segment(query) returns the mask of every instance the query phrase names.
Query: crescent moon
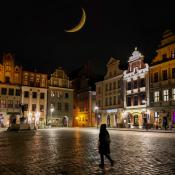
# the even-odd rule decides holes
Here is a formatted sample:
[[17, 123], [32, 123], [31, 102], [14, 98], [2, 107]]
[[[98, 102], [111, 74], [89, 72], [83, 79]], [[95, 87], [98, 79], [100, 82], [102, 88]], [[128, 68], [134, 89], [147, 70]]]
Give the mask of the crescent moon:
[[70, 32], [71, 33], [76, 32], [82, 29], [85, 23], [86, 19], [86, 14], [84, 9], [82, 7], [82, 16], [79, 23], [77, 24], [79, 25], [77, 25], [71, 29], [67, 30], [64, 31], [66, 32]]

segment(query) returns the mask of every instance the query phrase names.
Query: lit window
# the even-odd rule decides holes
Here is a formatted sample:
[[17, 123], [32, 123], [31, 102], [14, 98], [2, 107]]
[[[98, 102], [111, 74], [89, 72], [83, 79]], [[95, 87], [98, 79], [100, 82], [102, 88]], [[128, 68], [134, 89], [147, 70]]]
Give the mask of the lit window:
[[159, 91], [155, 91], [154, 94], [154, 102], [159, 102]]
[[168, 89], [164, 90], [163, 91], [163, 101], [168, 101], [169, 99], [168, 93]]
[[173, 88], [172, 91], [172, 99], [175, 100], [175, 88]]

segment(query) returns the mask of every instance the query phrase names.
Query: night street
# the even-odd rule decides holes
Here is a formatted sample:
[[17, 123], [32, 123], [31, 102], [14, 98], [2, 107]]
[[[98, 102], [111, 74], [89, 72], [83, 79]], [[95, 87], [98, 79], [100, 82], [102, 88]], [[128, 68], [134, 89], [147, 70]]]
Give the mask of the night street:
[[58, 129], [39, 130], [36, 132], [30, 131], [32, 132], [0, 132], [0, 175], [24, 174], [28, 175], [29, 174], [42, 175], [46, 174], [71, 175], [95, 175], [99, 174], [114, 175], [136, 174], [140, 175], [142, 174], [157, 175], [159, 174], [174, 175], [175, 171], [175, 134], [173, 133], [136, 132], [130, 131], [125, 131], [109, 130], [111, 137], [111, 155], [115, 162], [114, 167], [110, 166], [109, 162], [105, 158], [105, 166], [104, 170], [99, 168], [100, 158], [98, 152], [97, 146], [99, 130], [96, 129], [64, 128]]

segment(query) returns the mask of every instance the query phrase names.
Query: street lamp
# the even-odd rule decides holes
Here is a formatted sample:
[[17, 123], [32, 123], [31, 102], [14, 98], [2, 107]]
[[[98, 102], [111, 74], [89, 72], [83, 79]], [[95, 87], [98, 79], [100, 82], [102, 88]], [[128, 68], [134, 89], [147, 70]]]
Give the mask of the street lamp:
[[[50, 110], [51, 114], [51, 118], [52, 120], [52, 113], [54, 112], [54, 108], [52, 104]], [[50, 121], [49, 119], [49, 124], [51, 124], [51, 119]]]
[[40, 112], [35, 112], [35, 119], [34, 117], [35, 121], [34, 122], [36, 130], [38, 129], [38, 125], [40, 116]]
[[99, 107], [97, 106], [94, 107], [96, 117], [96, 121], [97, 127], [98, 129], [98, 111]]

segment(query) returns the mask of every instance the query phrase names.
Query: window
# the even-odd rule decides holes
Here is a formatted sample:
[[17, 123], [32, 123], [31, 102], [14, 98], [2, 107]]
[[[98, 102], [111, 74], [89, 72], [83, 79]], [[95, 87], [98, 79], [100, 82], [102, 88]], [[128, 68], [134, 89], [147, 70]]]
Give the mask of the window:
[[24, 91], [24, 97], [27, 98], [29, 97], [29, 92], [28, 91]]
[[101, 87], [98, 87], [98, 94], [101, 94]]
[[116, 105], [116, 96], [114, 96], [113, 99], [113, 105]]
[[142, 78], [140, 80], [140, 87], [145, 87], [145, 80], [146, 79]]
[[44, 112], [44, 105], [40, 105], [40, 112]]
[[162, 80], [167, 80], [168, 78], [167, 74], [167, 70], [163, 70], [162, 73]]
[[138, 104], [138, 96], [134, 96], [134, 106], [137, 106]]
[[51, 90], [50, 96], [53, 97], [55, 96], [54, 92], [52, 91]]
[[32, 104], [32, 111], [36, 111], [36, 104]]
[[158, 82], [158, 72], [157, 72], [155, 73], [154, 74], [154, 82]]
[[44, 99], [45, 93], [40, 93], [40, 99]]
[[32, 94], [32, 98], [37, 98], [37, 92], [33, 92]]
[[110, 83], [109, 90], [112, 90], [112, 83]]
[[0, 108], [6, 108], [6, 101], [4, 100], [0, 100]]
[[61, 111], [62, 109], [62, 105], [59, 101], [58, 103], [58, 111]]
[[13, 88], [9, 88], [9, 95], [13, 96], [14, 94], [14, 89]]
[[98, 106], [101, 107], [101, 102], [102, 101], [98, 100]]
[[2, 88], [1, 93], [2, 95], [6, 95], [7, 93], [7, 88]]
[[10, 83], [10, 77], [5, 77], [5, 81], [6, 83]]
[[166, 60], [167, 56], [167, 54], [163, 54], [162, 56], [163, 60]]
[[8, 102], [8, 108], [13, 108], [13, 102], [14, 101], [10, 100]]
[[105, 106], [108, 106], [108, 98], [105, 98]]
[[112, 103], [112, 97], [110, 97], [109, 100], [109, 104], [111, 107]]
[[65, 93], [65, 98], [69, 98], [69, 94], [67, 93]]
[[24, 104], [24, 111], [28, 111], [28, 104]]
[[175, 76], [175, 68], [172, 68], [172, 77], [174, 80]]
[[163, 91], [163, 101], [168, 101], [169, 99], [168, 89], [164, 90]]
[[131, 90], [131, 82], [128, 82], [127, 87], [128, 90]]
[[175, 88], [173, 88], [172, 91], [172, 99], [175, 100]]
[[127, 106], [131, 106], [131, 96], [128, 96], [127, 99]]
[[69, 111], [69, 103], [65, 103], [65, 111]]
[[121, 97], [122, 96], [118, 95], [118, 105], [120, 105], [121, 101]]
[[106, 91], [108, 91], [108, 84], [106, 84]]
[[120, 80], [118, 80], [118, 88], [122, 87], [120, 85]]
[[116, 82], [113, 82], [113, 89], [116, 89]]
[[143, 93], [140, 95], [141, 105], [145, 105], [146, 101], [145, 100], [145, 93]]
[[16, 96], [20, 96], [20, 89], [16, 89]]
[[134, 83], [134, 88], [135, 90], [138, 86], [137, 85], [137, 80], [136, 80], [132, 83]]
[[154, 102], [159, 102], [159, 91], [155, 91], [154, 94]]
[[20, 108], [20, 101], [16, 101], [15, 106], [15, 108]]

